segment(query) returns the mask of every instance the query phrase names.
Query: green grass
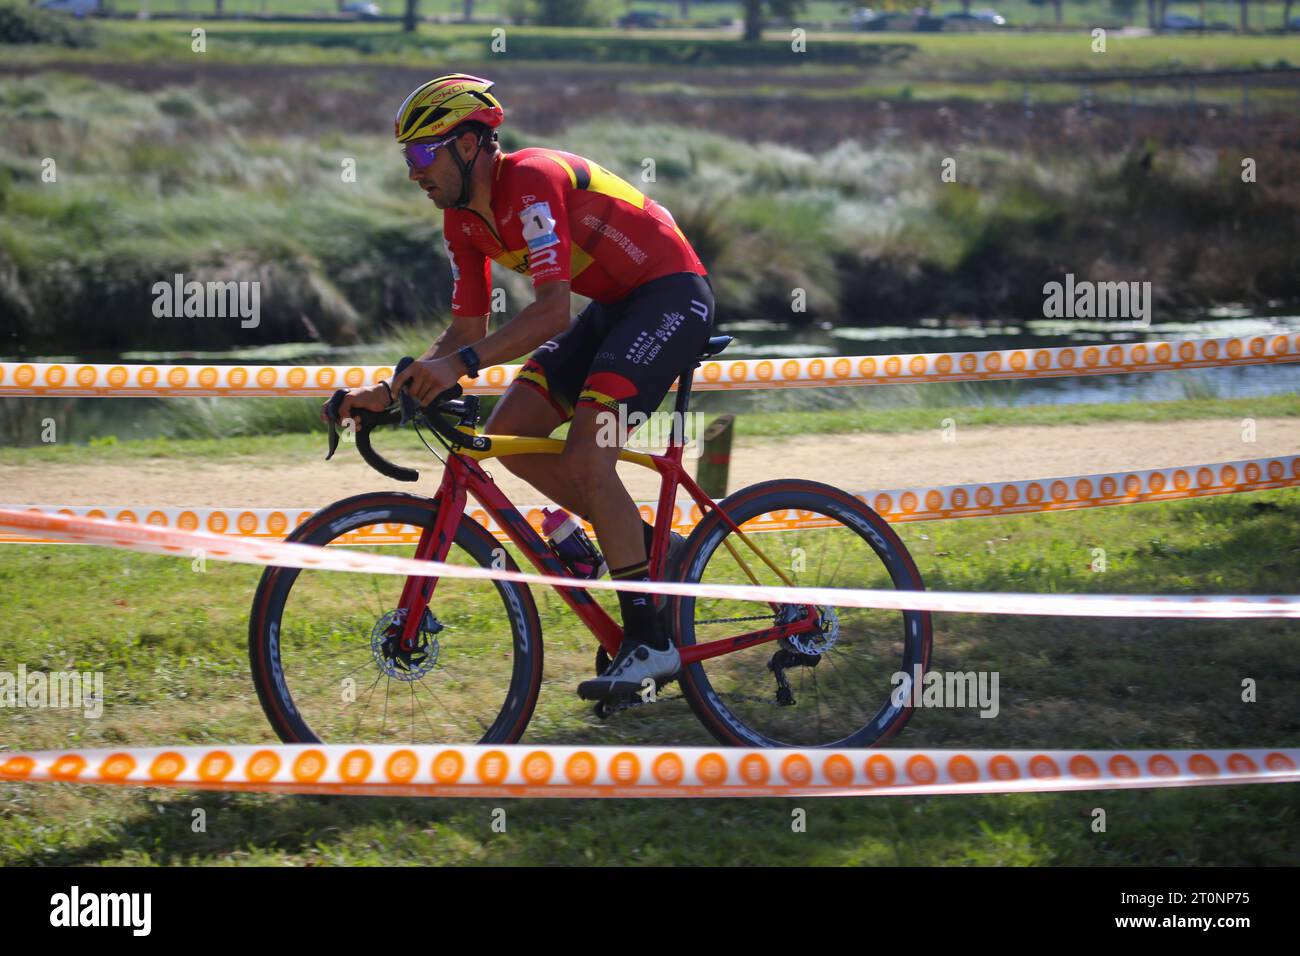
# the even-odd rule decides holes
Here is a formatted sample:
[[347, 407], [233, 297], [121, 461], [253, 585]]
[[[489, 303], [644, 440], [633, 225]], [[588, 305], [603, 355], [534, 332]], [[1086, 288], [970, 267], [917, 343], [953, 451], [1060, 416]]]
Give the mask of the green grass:
[[[227, 16], [270, 14], [335, 14], [338, 4], [322, 0], [226, 0], [225, 9]], [[1007, 18], [1012, 27], [1029, 26], [1051, 27], [1056, 24], [1054, 8], [1048, 3], [1034, 5], [1025, 0], [973, 0], [971, 9], [994, 8]], [[1108, 26], [1126, 22], [1105, 0], [1063, 3], [1063, 23], [1066, 28], [1103, 24]], [[795, 18], [796, 23], [819, 26], [824, 23], [848, 22], [850, 8], [859, 4], [830, 0], [811, 0]], [[215, 9], [211, 0], [147, 0], [148, 9], [156, 13], [188, 12], [200, 17]], [[723, 17], [741, 17], [737, 3], [693, 3], [690, 20], [704, 25]], [[1277, 29], [1282, 24], [1283, 4], [1252, 5], [1249, 24], [1253, 30]], [[672, 18], [678, 17], [680, 8], [676, 0], [635, 0], [612, 7], [610, 15], [621, 15], [625, 9], [654, 10]], [[420, 14], [429, 17], [459, 18], [464, 14], [461, 0], [421, 0]], [[1205, 5], [1208, 22], [1225, 22], [1235, 28], [1240, 20], [1236, 4], [1223, 0], [1212, 0]], [[476, 0], [474, 8], [476, 18], [485, 20], [507, 16], [505, 0]], [[405, 6], [396, 0], [384, 0], [377, 4], [386, 16], [401, 16]], [[138, 12], [144, 5], [141, 0], [114, 0], [113, 7], [122, 12]], [[932, 13], [939, 16], [962, 9], [959, 2], [936, 2], [930, 8]], [[1146, 24], [1146, 6], [1138, 4], [1128, 21], [1140, 27]], [[1199, 7], [1195, 2], [1170, 6], [1170, 11], [1198, 15]], [[663, 30], [642, 31], [652, 36]]]
[[[1001, 797], [718, 801], [521, 801], [316, 798], [0, 784], [0, 865], [18, 865], [548, 864], [1103, 865], [1296, 865], [1300, 838], [1292, 788], [1281, 786]], [[972, 711], [921, 711], [893, 745], [902, 747], [1115, 748], [1294, 746], [1300, 737], [1296, 622], [1200, 622], [939, 615], [933, 666], [945, 670], [997, 670], [1001, 676], [1000, 717], [982, 720]], [[0, 552], [0, 608], [7, 665], [104, 671], [107, 698], [103, 719], [88, 722], [61, 711], [0, 711], [0, 736], [7, 749], [272, 741], [248, 678], [244, 647], [247, 607], [258, 569], [212, 563], [199, 575], [184, 561], [80, 547], [4, 547]], [[1293, 531], [1300, 514], [1300, 489], [1223, 498], [1043, 515], [908, 525], [900, 529], [930, 588], [1085, 593], [1274, 593], [1292, 591], [1300, 569]], [[708, 742], [684, 702], [676, 697], [600, 724], [573, 695], [573, 686], [590, 668], [591, 642], [553, 596], [539, 600], [548, 660], [541, 700], [526, 741], [605, 744], [698, 744]], [[1260, 681], [1259, 703], [1240, 703], [1242, 677]], [[808, 833], [792, 834], [789, 813], [797, 805], [808, 811]], [[491, 810], [505, 805], [507, 833], [491, 832]], [[1108, 833], [1090, 832], [1094, 807], [1108, 813]], [[1095, 546], [1107, 551], [1106, 573], [1088, 570]], [[195, 808], [206, 810], [207, 832], [191, 829]]]
[[845, 434], [865, 431], [887, 433], [932, 430], [942, 419], [951, 417], [960, 427], [1085, 425], [1115, 422], [1166, 422], [1221, 417], [1300, 417], [1300, 394], [1246, 398], [1134, 403], [1101, 403], [1090, 405], [1052, 405], [961, 407], [905, 407], [893, 409], [836, 409], [775, 412], [763, 415], [743, 414], [737, 417], [737, 434], [746, 437], [778, 437], [811, 434]]
[[[375, 340], [385, 327], [443, 315], [450, 291], [436, 211], [410, 185], [389, 141], [375, 128], [376, 106], [362, 79], [341, 69], [308, 83], [302, 70], [284, 69], [284, 82], [224, 88], [240, 70], [225, 63], [206, 84], [137, 91], [65, 73], [13, 78], [0, 82], [0, 209], [0, 308], [12, 317], [11, 350], [51, 352], [240, 347], [308, 338], [336, 344]], [[680, 100], [663, 90], [664, 69], [643, 71], [659, 88], [641, 122], [599, 114], [539, 137], [508, 126], [504, 146], [554, 145], [597, 158], [671, 210], [713, 277], [721, 318], [790, 316], [792, 289], [807, 291], [809, 318], [849, 325], [885, 314], [899, 318], [1041, 314], [1044, 278], [1093, 265], [1141, 278], [1155, 276], [1156, 307], [1169, 316], [1223, 301], [1263, 306], [1297, 299], [1297, 160], [1282, 144], [1258, 144], [1252, 156], [1269, 175], [1267, 191], [1242, 182], [1232, 154], [1196, 146], [1137, 144], [1115, 115], [1099, 116], [1085, 139], [1036, 151], [972, 143], [959, 149], [962, 181], [946, 184], [933, 174], [949, 151], [924, 128], [935, 114], [920, 104], [905, 112], [906, 143], [847, 141], [804, 152], [808, 110], [777, 111], [792, 137], [765, 144], [679, 124]], [[152, 287], [179, 272], [198, 280], [258, 279], [262, 322], [252, 331], [236, 323], [154, 316]], [[849, 96], [955, 97], [963, 85], [932, 77], [914, 86], [901, 71], [884, 85], [839, 75]], [[674, 79], [706, 111], [734, 112], [684, 69]], [[496, 270], [512, 311], [532, 296], [524, 277]], [[1017, 97], [1015, 85], [988, 70], [969, 93]], [[532, 85], [515, 81], [521, 118], [549, 106]], [[45, 157], [57, 157], [58, 181], [44, 184], [35, 173]], [[648, 150], [657, 162], [654, 182], [641, 179]], [[1058, 84], [1042, 95], [1063, 102], [1072, 92]], [[744, 75], [717, 84], [724, 91], [745, 88]], [[284, 115], [288, 127], [267, 128], [266, 114]], [[979, 126], [992, 122], [969, 101], [955, 111], [980, 112]], [[101, 144], [93, 158], [78, 146], [88, 139]], [[344, 160], [355, 160], [356, 181], [344, 178]], [[280, 95], [303, 102], [288, 110]]]
[[[493, 62], [503, 55], [515, 62], [540, 58], [550, 62], [680, 62], [686, 48], [700, 50], [706, 61], [742, 68], [755, 63], [756, 48], [737, 59], [724, 50], [709, 58], [713, 45], [740, 48], [733, 34], [713, 31], [626, 31], [615, 28], [548, 28], [509, 25], [507, 53], [495, 54], [488, 48], [495, 23], [422, 25], [415, 35], [404, 34], [398, 25], [385, 23], [260, 23], [244, 20], [204, 20], [207, 7], [194, 4], [194, 16], [181, 21], [97, 21], [101, 42], [94, 50], [11, 47], [14, 62], [37, 63], [50, 60], [140, 62], [192, 60], [190, 29], [197, 24], [208, 30], [207, 60], [241, 62], [264, 60], [305, 63], [384, 62], [426, 65], [438, 62]], [[871, 64], [883, 48], [905, 44], [916, 51], [903, 62], [902, 71], [918, 79], [946, 79], [962, 73], [976, 78], [991, 71], [999, 76], [1160, 69], [1220, 69], [1296, 65], [1297, 57], [1294, 36], [1225, 34], [1124, 37], [1112, 31], [1104, 54], [1092, 52], [1089, 33], [1079, 29], [1063, 33], [1004, 31], [963, 34], [896, 33], [821, 33], [824, 15], [798, 19], [810, 31], [806, 55], [790, 56], [789, 29], [772, 27], [765, 34], [770, 56], [805, 70], [853, 62]]]

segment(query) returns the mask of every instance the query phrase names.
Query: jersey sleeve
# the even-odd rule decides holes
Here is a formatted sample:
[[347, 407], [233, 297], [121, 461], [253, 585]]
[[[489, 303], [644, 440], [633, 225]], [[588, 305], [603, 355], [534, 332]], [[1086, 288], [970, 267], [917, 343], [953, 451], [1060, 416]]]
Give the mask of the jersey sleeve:
[[568, 173], [558, 164], [546, 158], [534, 158], [520, 164], [513, 178], [515, 195], [510, 200], [518, 210], [523, 237], [527, 245], [529, 272], [535, 289], [548, 282], [571, 279], [571, 246], [566, 195], [570, 185]]
[[448, 216], [444, 221], [444, 243], [453, 279], [452, 316], [481, 316], [489, 313], [490, 261], [486, 255], [469, 243], [450, 238], [456, 234]]

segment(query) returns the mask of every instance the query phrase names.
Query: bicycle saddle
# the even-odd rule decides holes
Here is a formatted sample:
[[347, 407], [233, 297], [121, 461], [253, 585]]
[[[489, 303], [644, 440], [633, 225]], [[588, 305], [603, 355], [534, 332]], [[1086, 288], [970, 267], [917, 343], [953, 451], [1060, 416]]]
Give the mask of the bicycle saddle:
[[730, 336], [722, 335], [710, 337], [706, 346], [701, 352], [699, 357], [704, 358], [716, 355], [723, 351], [734, 339]]

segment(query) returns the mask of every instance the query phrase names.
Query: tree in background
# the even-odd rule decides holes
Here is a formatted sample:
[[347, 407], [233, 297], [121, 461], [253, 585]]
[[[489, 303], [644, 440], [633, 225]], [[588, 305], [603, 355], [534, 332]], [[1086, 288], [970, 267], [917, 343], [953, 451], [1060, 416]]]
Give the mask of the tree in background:
[[406, 0], [403, 28], [404, 32], [416, 32], [418, 17], [418, 4], [419, 0]]
[[535, 0], [535, 22], [547, 26], [593, 26], [602, 25], [604, 18], [603, 13], [592, 0]]
[[[1063, 17], [1063, 4], [1062, 0], [1050, 0], [1054, 10], [1055, 18], [1056, 23], [1061, 24]], [[1040, 7], [1045, 5], [1049, 0], [1027, 0], [1032, 5]]]
[[1240, 32], [1244, 33], [1248, 31], [1248, 0], [1239, 0], [1240, 14]]
[[1137, 9], [1138, 0], [1109, 0], [1109, 5], [1114, 12], [1124, 17], [1126, 22], [1131, 22]]
[[789, 19], [804, 7], [804, 0], [743, 0], [744, 22], [743, 41], [758, 41], [761, 37], [764, 21], [765, 10], [776, 18]]

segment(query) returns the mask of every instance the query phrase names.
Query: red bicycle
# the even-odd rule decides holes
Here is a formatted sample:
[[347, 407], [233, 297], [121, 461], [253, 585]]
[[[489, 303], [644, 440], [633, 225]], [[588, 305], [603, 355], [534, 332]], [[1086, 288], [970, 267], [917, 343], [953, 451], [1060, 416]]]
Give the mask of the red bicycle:
[[[521, 738], [534, 712], [544, 676], [541, 619], [530, 586], [514, 582], [432, 576], [407, 578], [268, 567], [259, 582], [250, 617], [250, 662], [261, 706], [283, 742], [515, 743]], [[716, 739], [730, 746], [860, 747], [874, 745], [900, 730], [911, 715], [910, 694], [898, 692], [927, 667], [932, 643], [931, 615], [926, 613], [672, 596], [668, 608], [683, 665], [676, 678], [693, 712]], [[692, 582], [923, 590], [922, 580], [905, 546], [887, 522], [855, 496], [822, 483], [786, 478], [744, 488], [715, 504], [681, 465], [693, 368], [679, 379], [671, 439], [662, 456], [623, 449], [619, 459], [656, 470], [661, 482], [650, 561], [652, 579]], [[456, 387], [420, 411], [405, 394], [406, 409], [361, 414], [355, 441], [363, 459], [380, 473], [400, 481], [417, 481], [418, 472], [383, 459], [370, 444], [374, 429], [412, 419], [424, 445], [446, 464], [434, 497], [392, 492], [365, 493], [327, 506], [300, 524], [287, 541], [393, 550], [424, 560], [519, 570], [514, 554], [465, 509], [471, 495], [541, 575], [569, 576], [562, 562], [483, 469], [487, 460], [511, 454], [559, 454], [564, 443], [557, 439], [478, 434], [479, 402]], [[585, 588], [555, 585], [554, 590], [600, 643], [594, 667], [600, 674], [621, 642], [622, 628]], [[673, 567], [663, 567], [679, 487], [685, 490], [702, 514]], [[700, 360], [723, 351], [731, 337], [712, 337]], [[445, 447], [445, 459], [423, 439], [422, 422]], [[569, 674], [567, 692], [582, 678]], [[419, 532], [412, 551], [410, 527]], [[338, 444], [331, 427], [331, 456]]]

